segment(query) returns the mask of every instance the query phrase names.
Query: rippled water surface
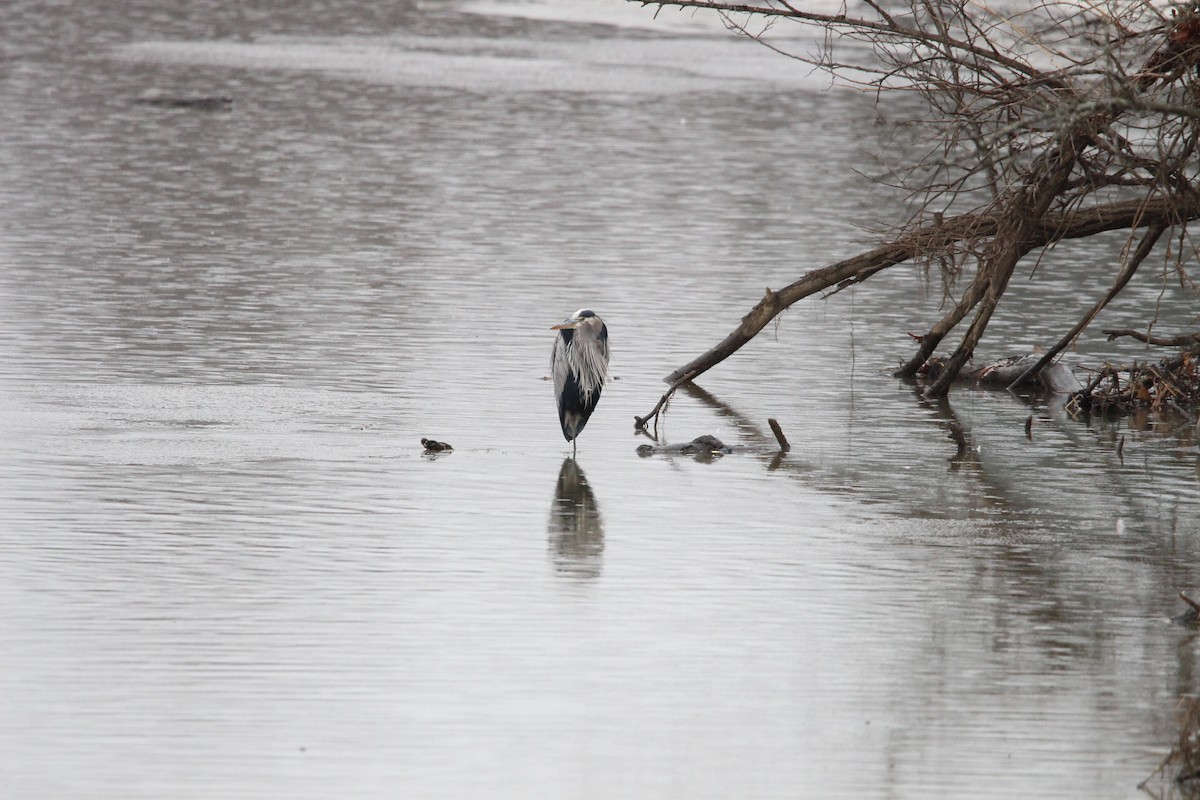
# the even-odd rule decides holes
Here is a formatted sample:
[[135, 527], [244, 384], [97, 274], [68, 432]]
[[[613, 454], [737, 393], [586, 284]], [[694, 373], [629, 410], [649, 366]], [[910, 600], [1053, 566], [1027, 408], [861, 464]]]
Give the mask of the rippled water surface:
[[[891, 220], [895, 200], [860, 176], [892, 135], [886, 111], [703, 18], [602, 1], [558, 4], [264, 4], [238, 13], [210, 2], [60, 9], [20, 1], [5, 13], [0, 91], [0, 436], [0, 795], [23, 798], [634, 797], [1131, 797], [1171, 745], [1177, 699], [1198, 689], [1196, 633], [1169, 623], [1179, 589], [1199, 589], [1200, 506], [1194, 418], [1074, 419], [1050, 402], [964, 389], [937, 405], [886, 375], [937, 312], [942, 288], [915, 269], [896, 268], [835, 297], [806, 301], [671, 405], [664, 437], [678, 443], [704, 433], [769, 449], [768, 417], [777, 417], [795, 447], [786, 457], [638, 458], [632, 423], [659, 399], [663, 376], [723, 338], [762, 293], [860, 247], [859, 224]], [[1018, 287], [990, 329], [983, 359], [1053, 343], [1105, 287], [1121, 241], [1065, 245]], [[549, 382], [550, 325], [586, 305], [609, 322], [615, 375], [572, 460], [558, 429]], [[1171, 277], [1147, 275], [1095, 327], [1138, 326], [1157, 303], [1163, 331], [1193, 325], [1194, 303]], [[1070, 364], [1147, 355], [1088, 334]], [[961, 422], [979, 452], [953, 462], [948, 421]], [[424, 456], [421, 437], [450, 441], [452, 454]], [[176, 104], [144, 101], [226, 96], [232, 103]]]

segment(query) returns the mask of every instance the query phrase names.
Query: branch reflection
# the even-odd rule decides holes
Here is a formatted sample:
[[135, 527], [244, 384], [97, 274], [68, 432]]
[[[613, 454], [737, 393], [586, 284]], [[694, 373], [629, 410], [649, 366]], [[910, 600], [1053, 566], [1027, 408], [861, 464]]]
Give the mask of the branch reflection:
[[603, 524], [595, 497], [583, 471], [572, 457], [563, 460], [557, 482], [548, 525], [548, 534], [551, 560], [557, 572], [582, 578], [592, 579], [600, 576], [604, 543]]
[[[719, 416], [732, 419], [737, 426], [741, 435], [755, 444], [770, 448], [777, 443], [773, 435], [769, 435], [745, 415], [696, 384], [689, 382], [680, 387], [685, 393], [716, 411]], [[787, 453], [781, 451], [771, 451], [771, 456], [767, 467], [768, 471], [778, 470], [783, 464]]]

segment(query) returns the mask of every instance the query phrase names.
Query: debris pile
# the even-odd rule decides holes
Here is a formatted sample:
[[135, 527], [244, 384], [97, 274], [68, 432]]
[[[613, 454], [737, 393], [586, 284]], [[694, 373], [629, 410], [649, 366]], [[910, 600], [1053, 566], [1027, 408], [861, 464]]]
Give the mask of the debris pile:
[[1098, 371], [1086, 387], [1072, 394], [1068, 405], [1080, 410], [1129, 412], [1136, 409], [1165, 410], [1191, 410], [1200, 408], [1200, 347], [1162, 360], [1156, 363], [1135, 363], [1123, 366], [1106, 365]]

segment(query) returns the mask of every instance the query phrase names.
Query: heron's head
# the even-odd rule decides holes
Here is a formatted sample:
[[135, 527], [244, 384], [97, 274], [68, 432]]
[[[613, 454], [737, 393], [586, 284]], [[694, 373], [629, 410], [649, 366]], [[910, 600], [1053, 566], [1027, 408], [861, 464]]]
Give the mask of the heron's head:
[[558, 324], [551, 327], [551, 330], [576, 329], [586, 325], [598, 329], [604, 326], [603, 320], [590, 309], [580, 309], [571, 317]]

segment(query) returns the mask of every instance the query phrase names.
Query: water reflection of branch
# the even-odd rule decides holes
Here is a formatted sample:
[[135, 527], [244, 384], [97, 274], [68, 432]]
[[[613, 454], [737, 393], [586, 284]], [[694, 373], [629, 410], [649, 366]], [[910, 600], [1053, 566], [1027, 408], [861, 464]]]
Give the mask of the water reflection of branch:
[[557, 481], [548, 526], [551, 561], [559, 572], [582, 578], [595, 578], [600, 575], [604, 545], [603, 523], [594, 494], [578, 462], [569, 457], [563, 461]]
[[957, 446], [957, 452], [949, 458], [949, 471], [953, 472], [965, 469], [977, 479], [984, 489], [979, 496], [980, 502], [989, 507], [1020, 508], [1026, 506], [1019, 491], [1008, 486], [1006, 479], [1012, 475], [1002, 470], [988, 470], [980, 456], [980, 449], [972, 443], [970, 427], [963, 424], [950, 402], [949, 396], [942, 396], [932, 399], [925, 395], [919, 385], [913, 383], [914, 395], [921, 406], [932, 411], [937, 419], [945, 424], [947, 435]]
[[966, 466], [978, 471], [983, 471], [979, 455], [979, 450], [971, 444], [968, 430], [962, 424], [946, 396], [942, 396], [932, 399], [924, 395], [919, 387], [914, 387], [918, 398], [922, 405], [932, 410], [937, 418], [945, 423], [947, 435], [955, 444], [957, 449], [955, 455], [950, 458], [950, 470], [955, 471]]
[[[768, 437], [766, 433], [746, 416], [696, 384], [688, 382], [681, 387], [688, 395], [713, 409], [720, 416], [732, 419], [744, 437], [754, 440], [756, 444], [767, 446], [784, 443], [782, 433]], [[780, 467], [787, 452], [781, 449], [773, 454], [767, 469], [774, 471]]]
[[693, 383], [689, 383], [682, 387], [683, 391], [693, 398], [712, 408], [721, 416], [733, 419], [741, 430], [763, 443], [767, 444], [767, 435], [747, 417], [699, 386]]

